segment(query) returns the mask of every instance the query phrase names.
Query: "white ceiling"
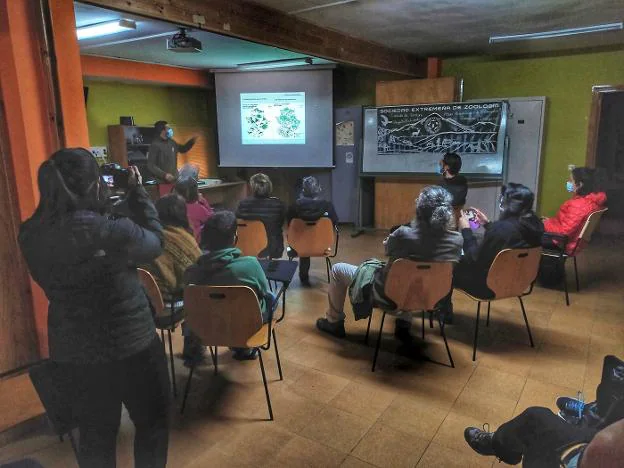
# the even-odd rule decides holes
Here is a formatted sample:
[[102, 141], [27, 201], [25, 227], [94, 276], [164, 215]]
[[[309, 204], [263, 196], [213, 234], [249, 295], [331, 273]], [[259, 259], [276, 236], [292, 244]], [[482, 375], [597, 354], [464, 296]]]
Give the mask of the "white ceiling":
[[[512, 44], [489, 46], [488, 39], [491, 35], [528, 33], [624, 21], [624, 0], [360, 0], [355, 2], [297, 14], [298, 18], [357, 37], [379, 43], [392, 48], [410, 52], [423, 56], [452, 56], [473, 54], [528, 53], [605, 46], [624, 46], [624, 32], [584, 35], [559, 39], [532, 41]], [[253, 0], [254, 2], [286, 12], [332, 3], [337, 0]]]
[[[122, 18], [135, 20], [138, 29], [103, 37], [79, 41], [81, 54], [86, 55], [94, 55], [197, 69], [234, 68], [236, 64], [305, 57], [306, 55], [203, 31], [193, 31], [188, 34], [202, 41], [203, 53], [174, 53], [166, 50], [166, 39], [177, 31], [177, 26], [169, 23], [116, 12], [98, 7], [75, 2], [76, 27], [79, 27]], [[315, 58], [314, 63], [321, 64], [330, 62]]]

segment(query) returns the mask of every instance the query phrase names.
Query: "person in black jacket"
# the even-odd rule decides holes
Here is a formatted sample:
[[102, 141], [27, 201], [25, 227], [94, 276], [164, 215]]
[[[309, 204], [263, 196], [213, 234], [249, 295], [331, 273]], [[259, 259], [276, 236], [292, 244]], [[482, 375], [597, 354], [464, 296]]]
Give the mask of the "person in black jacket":
[[34, 214], [20, 226], [19, 242], [33, 279], [42, 287], [49, 301], [48, 318], [49, 352], [68, 391], [75, 395], [73, 412], [80, 428], [79, 467], [115, 467], [117, 436], [123, 402], [135, 425], [135, 466], [140, 467], [164, 467], [167, 460], [168, 438], [169, 378], [163, 347], [156, 333], [149, 303], [137, 274], [136, 265], [152, 262], [162, 251], [162, 227], [155, 208], [141, 184], [141, 177], [136, 167], [129, 170], [127, 206], [133, 218], [115, 219], [106, 212], [106, 185], [102, 179], [95, 158], [84, 148], [59, 150], [39, 168], [38, 179], [40, 202]]
[[283, 233], [282, 231], [285, 219], [285, 205], [282, 201], [275, 197], [270, 197], [273, 187], [270, 179], [266, 174], [259, 173], [254, 175], [250, 179], [250, 185], [252, 196], [241, 201], [236, 212], [238, 218], [249, 220], [258, 220], [262, 221], [266, 228], [268, 240], [268, 247], [259, 253], [259, 257], [281, 258], [284, 248]]
[[[469, 208], [476, 213], [479, 224], [485, 228], [485, 234], [480, 245], [470, 227], [467, 211], [463, 211], [459, 221], [459, 228], [464, 239], [463, 254], [462, 258], [454, 273], [453, 285], [475, 296], [483, 298], [493, 298], [494, 294], [487, 286], [486, 282], [489, 269], [498, 253], [502, 250], [509, 248], [524, 248], [540, 246], [544, 230], [543, 224], [533, 211], [534, 194], [525, 185], [510, 183], [503, 187], [500, 199], [500, 220], [491, 223], [483, 212], [475, 208]], [[448, 306], [445, 316], [445, 323], [452, 323], [452, 303], [448, 300]]]
[[462, 158], [456, 153], [446, 153], [440, 163], [440, 172], [442, 175], [442, 179], [439, 185], [445, 188], [452, 195], [453, 199], [452, 205], [455, 207], [460, 207], [466, 204], [467, 190], [468, 192], [467, 180], [464, 176], [459, 174], [462, 166]]
[[[320, 198], [322, 189], [317, 179], [312, 176], [303, 177], [301, 192], [299, 198], [289, 208], [287, 214], [287, 223], [290, 224], [291, 220], [295, 218], [299, 218], [305, 221], [315, 221], [323, 217], [329, 217], [335, 227], [338, 222], [338, 217], [333, 204], [329, 201]], [[310, 257], [300, 257], [299, 276], [302, 285], [309, 286], [309, 279]], [[292, 251], [288, 255], [297, 256], [296, 252]]]

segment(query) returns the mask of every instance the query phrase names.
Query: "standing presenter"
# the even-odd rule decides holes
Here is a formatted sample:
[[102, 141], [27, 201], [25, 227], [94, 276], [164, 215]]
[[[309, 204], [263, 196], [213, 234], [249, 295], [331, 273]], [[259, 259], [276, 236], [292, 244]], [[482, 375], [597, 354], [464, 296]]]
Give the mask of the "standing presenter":
[[178, 144], [173, 138], [174, 134], [173, 130], [166, 121], [157, 121], [154, 125], [157, 137], [151, 143], [148, 154], [148, 167], [153, 176], [158, 180], [159, 194], [161, 196], [170, 193], [174, 183], [178, 177], [177, 162], [178, 153], [187, 153], [195, 144], [197, 137], [194, 136], [182, 145]]

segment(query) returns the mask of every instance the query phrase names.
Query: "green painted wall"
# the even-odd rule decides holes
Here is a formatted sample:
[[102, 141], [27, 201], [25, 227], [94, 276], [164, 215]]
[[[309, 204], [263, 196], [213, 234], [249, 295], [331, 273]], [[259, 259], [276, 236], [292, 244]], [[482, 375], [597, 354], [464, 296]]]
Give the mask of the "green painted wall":
[[592, 93], [592, 86], [606, 84], [624, 84], [624, 50], [617, 51], [522, 59], [496, 60], [481, 58], [469, 58], [444, 61], [443, 76], [457, 76], [464, 79], [464, 99], [547, 96], [547, 105], [544, 144], [542, 154], [543, 161], [539, 207], [542, 214], [548, 216], [553, 215], [568, 195], [565, 191], [565, 182], [568, 176], [567, 164], [585, 165], [588, 122]]
[[195, 88], [157, 86], [142, 84], [131, 84], [118, 82], [85, 80], [85, 84], [89, 89], [87, 108], [87, 113], [90, 141], [91, 146], [106, 146], [108, 142], [107, 126], [119, 123], [119, 116], [133, 116], [137, 125], [152, 125], [158, 120], [166, 120], [174, 126], [203, 126], [213, 128], [215, 124], [216, 110], [212, 108], [214, 104], [214, 92]]

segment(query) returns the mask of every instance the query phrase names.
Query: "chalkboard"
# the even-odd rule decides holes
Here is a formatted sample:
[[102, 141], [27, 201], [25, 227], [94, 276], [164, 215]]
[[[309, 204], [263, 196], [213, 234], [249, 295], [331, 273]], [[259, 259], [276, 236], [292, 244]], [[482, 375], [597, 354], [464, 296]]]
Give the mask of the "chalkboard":
[[502, 101], [473, 103], [453, 103], [418, 105], [391, 106], [365, 109], [364, 144], [362, 167], [362, 174], [429, 174], [438, 172], [438, 161], [445, 152], [455, 152], [461, 154], [463, 161], [462, 172], [476, 175], [502, 177], [505, 148], [505, 139], [507, 104]]

